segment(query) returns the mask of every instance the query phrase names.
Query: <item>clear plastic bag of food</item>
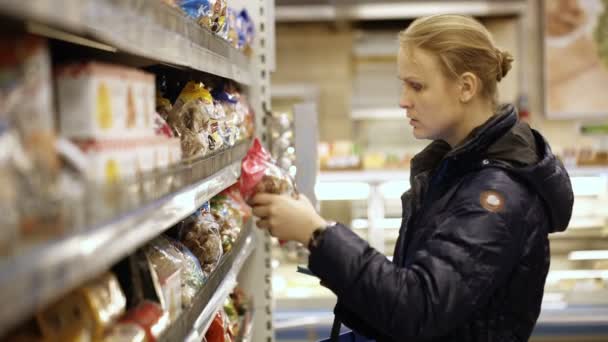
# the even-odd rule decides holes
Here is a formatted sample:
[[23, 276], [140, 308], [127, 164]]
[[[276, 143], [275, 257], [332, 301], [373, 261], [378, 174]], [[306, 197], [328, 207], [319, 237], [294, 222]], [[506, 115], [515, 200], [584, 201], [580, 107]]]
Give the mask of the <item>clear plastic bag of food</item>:
[[275, 161], [271, 157], [269, 153], [264, 149], [258, 139], [255, 139], [253, 145], [248, 152], [242, 162], [242, 170], [239, 182], [240, 190], [245, 200], [249, 200], [253, 196], [258, 193], [286, 194], [296, 198], [298, 194], [292, 177], [284, 170], [277, 166]]
[[231, 147], [235, 145], [240, 134], [239, 132], [244, 118], [241, 118], [236, 111], [239, 98], [239, 95], [235, 87], [228, 83], [216, 87], [212, 93], [217, 109], [224, 118], [223, 122], [224, 132], [224, 139], [227, 145]]
[[233, 200], [226, 195], [222, 194], [215, 197], [211, 202], [211, 211], [215, 219], [219, 226], [220, 235], [222, 240], [222, 245], [224, 253], [228, 253], [230, 252], [240, 233], [243, 223], [242, 216]]
[[228, 127], [226, 123], [226, 114], [222, 105], [218, 101], [214, 100], [214, 105], [215, 109], [213, 115], [210, 116], [206, 129], [209, 135], [209, 144], [211, 152], [221, 150], [225, 146], [232, 146], [230, 140], [231, 132]]
[[212, 215], [208, 203], [196, 213], [185, 220], [179, 230], [179, 240], [196, 256], [200, 263], [203, 270], [206, 274], [210, 274], [218, 265], [223, 254], [222, 244], [219, 226]]
[[192, 303], [197, 293], [198, 293], [205, 283], [207, 278], [203, 271], [199, 261], [185, 245], [179, 241], [171, 240], [172, 243], [179, 249], [183, 256], [184, 263], [184, 267], [182, 267], [181, 277], [182, 283], [182, 303], [184, 307], [189, 307]]
[[158, 280], [161, 291], [158, 295], [162, 297], [161, 304], [164, 309], [168, 311], [171, 320], [175, 320], [181, 312], [182, 306], [182, 282], [181, 277], [183, 269], [186, 266], [182, 252], [167, 238], [161, 235], [148, 244], [144, 250], [149, 263]]
[[182, 90], [173, 106], [169, 115], [168, 123], [178, 134], [182, 141], [182, 148], [183, 156], [187, 158], [204, 156], [216, 148], [215, 143], [212, 147], [209, 143], [208, 129], [210, 119], [216, 115], [212, 97], [209, 91], [199, 82], [189, 81]]

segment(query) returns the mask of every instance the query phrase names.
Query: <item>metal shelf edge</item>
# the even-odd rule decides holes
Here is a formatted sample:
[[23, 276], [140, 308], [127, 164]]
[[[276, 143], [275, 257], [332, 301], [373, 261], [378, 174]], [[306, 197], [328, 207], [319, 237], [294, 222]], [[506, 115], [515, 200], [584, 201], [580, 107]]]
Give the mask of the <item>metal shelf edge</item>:
[[0, 310], [0, 336], [16, 323], [88, 279], [104, 271], [125, 255], [161, 233], [190, 214], [203, 203], [236, 182], [240, 173], [240, 159], [209, 177], [184, 189], [141, 208], [114, 221], [85, 232], [53, 242], [24, 254], [9, 258], [0, 264], [0, 299], [4, 304]]

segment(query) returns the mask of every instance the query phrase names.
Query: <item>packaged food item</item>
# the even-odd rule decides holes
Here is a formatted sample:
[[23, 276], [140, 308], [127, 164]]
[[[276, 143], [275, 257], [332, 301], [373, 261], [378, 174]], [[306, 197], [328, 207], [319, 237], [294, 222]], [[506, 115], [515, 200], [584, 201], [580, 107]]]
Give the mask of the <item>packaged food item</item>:
[[124, 313], [126, 306], [126, 299], [115, 276], [111, 273], [107, 273], [88, 283], [76, 291], [78, 295], [83, 297], [87, 305], [89, 311], [92, 315], [93, 321], [93, 335], [95, 338], [103, 336], [105, 330]]
[[168, 138], [173, 138], [174, 136], [173, 131], [169, 125], [162, 116], [158, 113], [154, 113], [154, 130], [156, 135]]
[[172, 110], [172, 105], [170, 100], [164, 97], [159, 93], [157, 93], [156, 98], [156, 111], [165, 121], [169, 121], [169, 116]]
[[220, 234], [222, 241], [222, 247], [225, 254], [230, 252], [240, 233], [242, 225], [242, 220], [238, 211], [232, 204], [230, 199], [224, 195], [218, 195], [211, 201], [211, 211], [220, 228]]
[[0, 120], [10, 127], [15, 127], [22, 145], [37, 175], [43, 185], [56, 177], [60, 165], [55, 148], [55, 125], [52, 92], [51, 64], [47, 40], [38, 36], [26, 34], [22, 35], [6, 33], [0, 33], [0, 48], [3, 52], [0, 62]]
[[58, 237], [66, 231], [66, 214], [62, 209], [59, 182], [61, 171], [61, 165], [56, 148], [57, 142], [56, 138], [52, 91], [51, 64], [47, 40], [35, 35], [0, 33], [0, 47], [3, 52], [0, 58], [0, 127], [1, 135], [0, 149], [3, 181], [7, 182], [12, 177], [11, 184], [4, 187], [2, 197], [17, 193], [19, 201], [12, 202], [15, 206], [2, 200], [2, 213], [8, 213], [0, 221], [7, 223], [5, 233], [13, 238], [11, 247], [25, 248], [47, 239]]
[[146, 247], [145, 252], [147, 259], [155, 273], [162, 291], [161, 301], [161, 305], [169, 314], [169, 318], [172, 322], [178, 317], [181, 312], [182, 306], [182, 290], [181, 286], [182, 282], [181, 276], [182, 270], [185, 266], [183, 256], [180, 250], [164, 236], [160, 236], [155, 239]]
[[79, 139], [104, 138], [144, 137], [153, 135], [152, 118], [155, 106], [154, 75], [136, 69], [96, 62], [67, 64], [57, 70], [57, 99], [59, 111], [60, 132], [63, 137]]
[[3, 214], [0, 217], [0, 248], [0, 257], [8, 255], [12, 253], [15, 247], [15, 242], [18, 241], [18, 206], [17, 208], [18, 198], [17, 175], [13, 163], [12, 155], [16, 152], [15, 148], [19, 146], [19, 142], [15, 133], [8, 129], [8, 125], [0, 119], [0, 210]]
[[179, 230], [179, 239], [198, 259], [205, 273], [210, 274], [217, 266], [223, 254], [222, 243], [218, 225], [210, 211], [209, 203], [206, 203], [203, 207], [194, 214], [185, 220]]
[[216, 107], [221, 106], [225, 115], [224, 125], [225, 129], [225, 140], [228, 146], [234, 146], [241, 136], [241, 128], [243, 125], [245, 117], [243, 109], [239, 107], [239, 103], [240, 95], [232, 83], [223, 83], [214, 89], [212, 93], [215, 101], [217, 102]]
[[223, 29], [220, 36], [230, 43], [231, 46], [238, 48], [239, 41], [239, 37], [237, 29], [237, 20], [236, 20], [238, 12], [232, 7], [228, 7], [226, 13], [226, 21]]
[[215, 316], [212, 322], [205, 335], [206, 342], [230, 342], [226, 338], [226, 332], [224, 328], [224, 320], [219, 311]]
[[255, 27], [253, 22], [247, 10], [243, 9], [238, 15], [236, 19], [237, 30], [239, 38], [238, 48], [244, 51], [246, 55], [250, 56], [252, 53], [255, 35]]
[[198, 23], [210, 29], [211, 31], [216, 33], [222, 31], [226, 18], [226, 11], [227, 7], [226, 0], [182, 0], [180, 6], [189, 16], [198, 21]]
[[192, 304], [193, 300], [205, 283], [207, 278], [203, 271], [199, 261], [185, 245], [178, 241], [170, 240], [181, 252], [183, 256], [184, 264], [181, 275], [182, 284], [182, 303], [183, 307], [188, 307]]
[[73, 332], [87, 331], [95, 339], [102, 339], [104, 331], [124, 313], [126, 305], [126, 299], [115, 276], [111, 273], [107, 273], [96, 279], [89, 282], [82, 287], [74, 291], [53, 305], [38, 313], [37, 321], [43, 334], [46, 339], [60, 341], [63, 336], [69, 335]]
[[252, 107], [248, 104], [245, 97], [241, 94], [241, 101], [242, 109], [244, 113], [244, 139], [252, 139], [255, 135], [255, 114]]
[[262, 146], [258, 139], [255, 139], [253, 145], [248, 152], [242, 162], [242, 169], [241, 176], [239, 180], [240, 191], [246, 201], [257, 193], [287, 194], [293, 197], [297, 197], [297, 191], [294, 181], [288, 173], [277, 166], [267, 151]]
[[136, 140], [107, 140], [103, 141], [89, 140], [74, 143], [82, 151], [85, 162], [84, 176], [90, 185], [90, 193], [96, 195], [90, 196], [91, 200], [87, 202], [87, 211], [89, 219], [93, 222], [109, 218], [124, 209], [133, 208], [140, 200], [140, 184], [135, 180], [138, 173], [146, 172], [151, 165], [145, 154], [143, 154], [140, 142]]
[[132, 323], [136, 324], [145, 330], [146, 334], [146, 342], [155, 342], [158, 338], [166, 329], [170, 323], [168, 313], [164, 311], [158, 304], [151, 301], [144, 301], [136, 307], [127, 312], [120, 321], [122, 323]]
[[224, 253], [229, 253], [240, 234], [242, 228], [251, 216], [251, 208], [246, 204], [239, 191], [238, 186], [235, 185], [225, 190], [220, 194], [214, 197], [211, 201], [211, 211], [220, 228], [220, 232]]
[[103, 339], [103, 342], [146, 342], [146, 331], [140, 326], [134, 323], [120, 323], [113, 326]]
[[191, 81], [185, 85], [172, 108], [168, 122], [178, 134], [181, 138], [182, 144], [183, 155], [187, 158], [203, 156], [220, 148], [224, 142], [219, 139], [221, 136], [220, 128], [216, 122], [216, 111], [211, 94], [202, 83]]
[[72, 293], [61, 299], [56, 303], [44, 309], [36, 314], [36, 320], [43, 337], [48, 340], [58, 340], [72, 331], [86, 329], [91, 335], [92, 329], [92, 315], [84, 297]]

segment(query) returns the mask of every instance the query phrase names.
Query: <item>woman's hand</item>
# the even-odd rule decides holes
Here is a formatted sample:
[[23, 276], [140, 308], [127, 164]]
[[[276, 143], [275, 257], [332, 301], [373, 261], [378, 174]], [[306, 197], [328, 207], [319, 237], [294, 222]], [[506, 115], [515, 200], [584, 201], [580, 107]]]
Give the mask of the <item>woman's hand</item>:
[[301, 243], [307, 245], [315, 229], [327, 225], [326, 221], [318, 215], [316, 211], [310, 202], [305, 196], [300, 194], [297, 200], [287, 195], [261, 194], [256, 194], [249, 203], [253, 206], [253, 214], [261, 219], [256, 223], [260, 229], [268, 229], [271, 235], [276, 237], [281, 240], [290, 241], [296, 241]]

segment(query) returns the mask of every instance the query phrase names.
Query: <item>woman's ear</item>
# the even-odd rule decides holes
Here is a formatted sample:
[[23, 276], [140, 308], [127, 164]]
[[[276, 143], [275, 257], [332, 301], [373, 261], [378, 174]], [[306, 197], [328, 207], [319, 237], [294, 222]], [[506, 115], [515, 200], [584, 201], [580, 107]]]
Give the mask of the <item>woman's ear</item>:
[[467, 103], [473, 99], [476, 94], [477, 94], [481, 87], [480, 81], [475, 74], [470, 72], [466, 72], [461, 75], [459, 80], [460, 86], [460, 101], [463, 103]]

